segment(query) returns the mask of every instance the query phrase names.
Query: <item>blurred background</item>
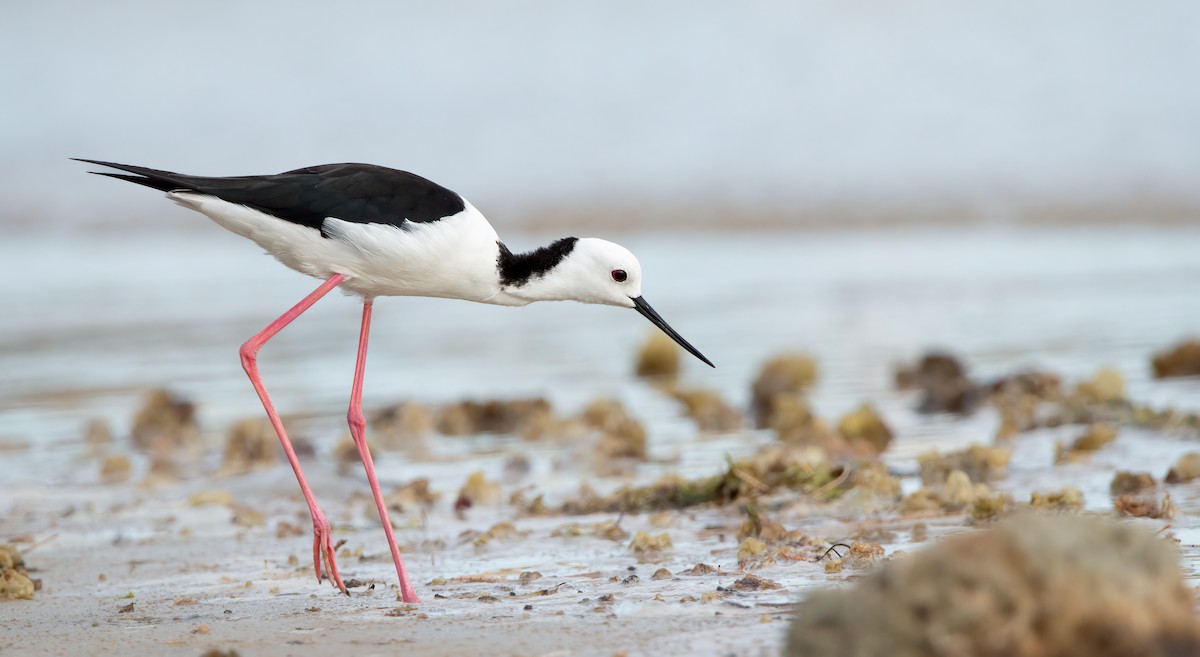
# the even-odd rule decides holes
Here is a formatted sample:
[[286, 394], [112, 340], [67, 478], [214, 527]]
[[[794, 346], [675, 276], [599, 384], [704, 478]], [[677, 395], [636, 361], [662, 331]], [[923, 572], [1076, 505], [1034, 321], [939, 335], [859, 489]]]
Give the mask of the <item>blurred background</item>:
[[[745, 403], [748, 383], [764, 357], [783, 348], [808, 350], [822, 365], [816, 404], [831, 415], [889, 391], [891, 364], [938, 345], [959, 350], [986, 371], [1034, 363], [1082, 373], [1106, 363], [1122, 368], [1135, 391], [1149, 391], [1148, 352], [1200, 329], [1198, 230], [1200, 226], [1200, 85], [1195, 84], [1200, 7], [1193, 2], [1054, 1], [1031, 6], [1002, 1], [842, 2], [216, 2], [203, 3], [109, 2], [6, 3], [0, 11], [0, 222], [7, 279], [0, 289], [0, 434], [11, 444], [49, 453], [56, 441], [78, 441], [83, 420], [100, 416], [121, 432], [145, 387], [167, 386], [196, 400], [210, 428], [260, 412], [235, 355], [236, 346], [317, 285], [257, 254], [258, 248], [144, 189], [92, 176], [69, 156], [102, 159], [198, 174], [257, 174], [340, 160], [370, 162], [417, 172], [462, 193], [485, 213], [514, 248], [529, 249], [563, 233], [612, 237], [637, 251], [647, 272], [646, 295], [677, 329], [719, 365], [715, 371], [690, 363], [689, 379]], [[622, 397], [662, 432], [687, 433], [672, 401], [648, 395], [631, 377], [633, 352], [650, 329], [640, 318], [616, 309], [544, 304], [517, 310], [415, 298], [378, 304], [367, 405], [407, 398], [436, 402], [472, 395], [547, 395], [570, 410], [597, 394]], [[336, 431], [350, 382], [358, 316], [353, 299], [322, 302], [263, 352], [264, 372], [283, 412], [303, 409]], [[1195, 384], [1153, 392], [1167, 399], [1191, 396]]]

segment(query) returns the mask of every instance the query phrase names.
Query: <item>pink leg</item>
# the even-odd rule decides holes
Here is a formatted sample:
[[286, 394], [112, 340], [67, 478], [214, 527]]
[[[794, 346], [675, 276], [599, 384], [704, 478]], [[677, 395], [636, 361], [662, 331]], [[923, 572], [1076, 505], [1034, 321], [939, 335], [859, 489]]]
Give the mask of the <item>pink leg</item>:
[[313, 559], [318, 583], [322, 578], [322, 557], [324, 557], [330, 579], [344, 593], [348, 593], [337, 569], [329, 522], [319, 507], [302, 471], [299, 461], [259, 374], [257, 363], [257, 351], [270, 339], [344, 280], [344, 275], [335, 274], [300, 302], [242, 345], [240, 352], [243, 366], [253, 385], [281, 442], [287, 458], [295, 473], [301, 489], [310, 509], [314, 527]]
[[383, 496], [373, 464], [373, 460], [365, 439], [365, 420], [362, 410], [362, 385], [364, 375], [373, 302], [372, 298], [365, 298], [364, 302], [362, 322], [354, 380], [348, 413], [348, 422], [354, 442], [360, 454], [384, 529], [398, 576], [401, 594], [404, 602], [415, 603], [420, 601], [409, 580], [393, 531]]

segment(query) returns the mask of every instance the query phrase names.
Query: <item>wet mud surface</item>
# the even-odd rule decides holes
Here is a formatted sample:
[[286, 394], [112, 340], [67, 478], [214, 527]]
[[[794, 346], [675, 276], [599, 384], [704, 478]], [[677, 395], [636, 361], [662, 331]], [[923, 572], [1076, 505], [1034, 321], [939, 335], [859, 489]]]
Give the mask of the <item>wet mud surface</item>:
[[[679, 330], [719, 365], [713, 372], [654, 341], [640, 319], [558, 304], [495, 315], [419, 300], [392, 300], [417, 316], [382, 316], [367, 377], [368, 436], [401, 548], [422, 603], [404, 605], [357, 453], [345, 447], [344, 407], [353, 360], [355, 311], [351, 299], [320, 307], [262, 352], [263, 371], [334, 534], [348, 597], [312, 573], [310, 516], [238, 366], [235, 347], [307, 283], [281, 275], [248, 283], [243, 295], [205, 297], [206, 279], [147, 261], [177, 278], [91, 299], [82, 291], [73, 312], [23, 295], [7, 300], [26, 311], [3, 330], [0, 351], [10, 366], [0, 400], [0, 543], [12, 544], [36, 589], [31, 599], [0, 602], [0, 653], [68, 655], [84, 640], [90, 654], [196, 655], [215, 648], [253, 655], [327, 654], [334, 646], [368, 654], [614, 655], [619, 654], [779, 654], [796, 604], [818, 590], [847, 589], [890, 562], [1024, 511], [1052, 517], [1101, 516], [1149, 530], [1177, 553], [1188, 588], [1198, 583], [1200, 488], [1200, 382], [1188, 372], [1187, 332], [1200, 333], [1200, 306], [1191, 302], [1200, 268], [1181, 236], [1122, 233], [1096, 237], [907, 236], [884, 248], [849, 236], [739, 243], [728, 263], [731, 278], [694, 290], [670, 272], [721, 250], [729, 239], [663, 244], [643, 237], [642, 259], [663, 263], [653, 301]], [[744, 253], [757, 246], [804, 265], [779, 271]], [[197, 259], [235, 246], [199, 241]], [[118, 286], [127, 273], [97, 273], [98, 285]], [[197, 292], [184, 304], [169, 293], [181, 285]]]

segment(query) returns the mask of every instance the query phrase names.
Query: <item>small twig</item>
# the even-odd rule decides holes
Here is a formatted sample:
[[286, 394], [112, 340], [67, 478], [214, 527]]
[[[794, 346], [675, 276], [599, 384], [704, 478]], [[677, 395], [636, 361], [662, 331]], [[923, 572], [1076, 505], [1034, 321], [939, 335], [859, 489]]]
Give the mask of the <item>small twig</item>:
[[837, 477], [823, 485], [810, 492], [810, 495], [819, 495], [832, 488], [836, 487], [845, 481], [849, 476], [851, 469], [849, 466], [845, 466]]
[[831, 552], [837, 555], [840, 560], [843, 556], [835, 551], [837, 547], [842, 547], [848, 549], [852, 549], [852, 546], [842, 543], [834, 543], [819, 557], [814, 562], [819, 562], [825, 558]]

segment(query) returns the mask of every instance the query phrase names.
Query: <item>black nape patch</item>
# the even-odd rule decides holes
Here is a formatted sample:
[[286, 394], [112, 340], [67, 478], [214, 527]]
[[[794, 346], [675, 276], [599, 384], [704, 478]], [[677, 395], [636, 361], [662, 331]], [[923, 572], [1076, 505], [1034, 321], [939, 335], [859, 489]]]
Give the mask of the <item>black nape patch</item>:
[[578, 239], [574, 237], [562, 238], [528, 253], [514, 254], [502, 242], [498, 242], [499, 252], [497, 259], [497, 267], [502, 284], [520, 287], [536, 277], [543, 276], [571, 253]]
[[406, 172], [374, 165], [358, 164], [335, 164], [306, 167], [275, 175], [228, 177], [200, 177], [147, 168], [93, 160], [80, 160], [121, 170], [128, 174], [105, 173], [101, 174], [165, 191], [190, 191], [210, 195], [232, 203], [242, 204], [281, 219], [322, 231], [325, 219], [331, 217], [354, 223], [390, 224], [403, 228], [409, 223], [433, 222], [463, 212], [465, 204], [461, 196], [422, 177]]

